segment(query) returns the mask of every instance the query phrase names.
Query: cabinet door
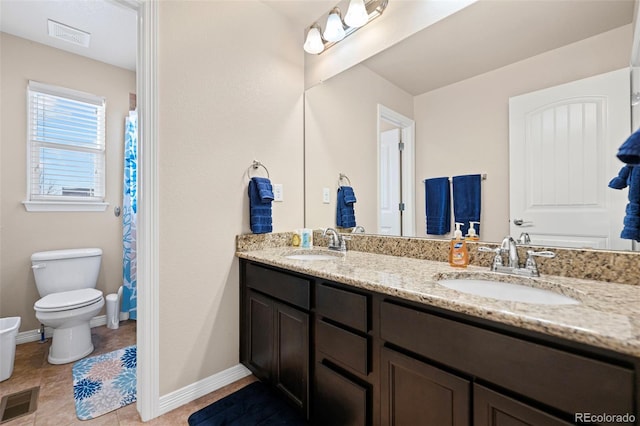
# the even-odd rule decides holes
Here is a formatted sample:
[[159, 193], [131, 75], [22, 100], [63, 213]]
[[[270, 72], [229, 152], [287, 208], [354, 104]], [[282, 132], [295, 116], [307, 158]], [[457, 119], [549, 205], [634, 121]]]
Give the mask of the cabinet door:
[[369, 403], [368, 388], [354, 382], [322, 363], [317, 363], [315, 371], [314, 414], [314, 424], [318, 426], [365, 426], [371, 423], [367, 420], [369, 416]]
[[548, 414], [482, 386], [474, 384], [474, 426], [569, 426], [570, 424]]
[[275, 354], [276, 360], [274, 376], [276, 386], [288, 395], [290, 399], [306, 413], [308, 397], [309, 347], [309, 329], [308, 314], [276, 302], [275, 306], [276, 322], [276, 350]]
[[272, 376], [273, 362], [275, 351], [274, 318], [275, 307], [274, 301], [260, 294], [249, 290], [247, 293], [247, 341], [248, 345], [247, 352], [247, 365], [256, 376], [262, 380], [270, 381]]
[[382, 348], [381, 409], [382, 425], [407, 426], [456, 426], [469, 425], [470, 387], [470, 382], [459, 377], [417, 360], [386, 348]]

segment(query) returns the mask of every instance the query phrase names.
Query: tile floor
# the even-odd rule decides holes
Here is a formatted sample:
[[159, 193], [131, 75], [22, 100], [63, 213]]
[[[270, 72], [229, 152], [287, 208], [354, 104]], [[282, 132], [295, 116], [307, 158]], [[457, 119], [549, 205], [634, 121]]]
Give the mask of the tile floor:
[[[40, 386], [37, 409], [34, 413], [3, 423], [2, 426], [50, 425], [61, 426], [73, 425], [108, 426], [148, 425], [159, 426], [187, 425], [187, 418], [194, 412], [256, 380], [254, 376], [247, 377], [189, 403], [146, 423], [142, 423], [134, 403], [92, 420], [81, 421], [76, 418], [73, 394], [72, 363], [60, 365], [52, 365], [47, 362], [49, 343], [33, 342], [17, 345], [13, 374], [9, 379], [0, 383], [0, 398], [5, 395], [34, 387]], [[111, 330], [104, 326], [92, 328], [92, 337], [95, 349], [91, 356], [108, 352], [134, 344], [136, 340], [136, 321], [122, 321], [118, 330]]]

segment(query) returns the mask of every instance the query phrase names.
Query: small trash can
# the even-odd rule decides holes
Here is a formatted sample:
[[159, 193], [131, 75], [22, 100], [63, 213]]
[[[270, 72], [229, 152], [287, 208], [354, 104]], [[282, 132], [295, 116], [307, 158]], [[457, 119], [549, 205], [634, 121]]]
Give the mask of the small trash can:
[[108, 294], [106, 297], [106, 305], [107, 323], [107, 327], [111, 329], [119, 329], [120, 306], [120, 302], [122, 291], [122, 287], [120, 287], [117, 294]]
[[21, 321], [21, 317], [8, 317], [6, 318], [0, 318], [0, 382], [9, 379], [13, 372], [16, 346], [16, 338]]

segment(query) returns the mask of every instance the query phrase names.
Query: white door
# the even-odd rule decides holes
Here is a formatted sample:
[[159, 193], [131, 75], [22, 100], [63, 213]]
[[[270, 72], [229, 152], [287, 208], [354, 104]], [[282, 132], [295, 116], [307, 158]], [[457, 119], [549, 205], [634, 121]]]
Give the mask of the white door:
[[402, 217], [399, 207], [401, 200], [401, 159], [399, 146], [400, 140], [400, 129], [397, 128], [381, 132], [380, 143], [380, 163], [379, 167], [380, 175], [380, 219], [378, 233], [385, 235], [402, 235], [401, 230]]
[[532, 244], [553, 246], [631, 249], [631, 241], [620, 239], [627, 198], [627, 190], [612, 190], [607, 185], [623, 165], [616, 157], [617, 149], [630, 134], [630, 84], [629, 69], [624, 69], [511, 98], [509, 104], [510, 132], [510, 232], [515, 239], [524, 231], [530, 235]]

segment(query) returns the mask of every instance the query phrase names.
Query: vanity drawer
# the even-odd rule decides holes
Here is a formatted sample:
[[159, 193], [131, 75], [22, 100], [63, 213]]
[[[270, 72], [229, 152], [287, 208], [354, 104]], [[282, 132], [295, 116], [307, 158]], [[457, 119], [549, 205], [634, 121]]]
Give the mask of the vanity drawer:
[[278, 299], [308, 310], [310, 307], [310, 280], [288, 274], [248, 263], [247, 262], [245, 270], [245, 282], [247, 286]]
[[330, 357], [335, 361], [340, 363], [356, 372], [360, 373], [366, 376], [369, 372], [368, 365], [368, 343], [367, 338], [359, 336], [355, 334], [320, 320], [316, 322], [316, 341], [317, 349], [322, 353]]
[[633, 400], [634, 378], [633, 370], [594, 359], [454, 321], [414, 309], [383, 301], [381, 308], [381, 336], [383, 340], [430, 359], [490, 382], [568, 413], [592, 412], [613, 413], [635, 413]]
[[316, 286], [316, 312], [321, 315], [332, 320], [352, 328], [366, 333], [369, 329], [368, 312], [368, 296], [345, 290], [322, 283]]

